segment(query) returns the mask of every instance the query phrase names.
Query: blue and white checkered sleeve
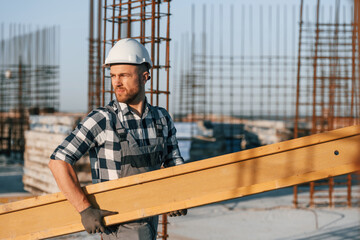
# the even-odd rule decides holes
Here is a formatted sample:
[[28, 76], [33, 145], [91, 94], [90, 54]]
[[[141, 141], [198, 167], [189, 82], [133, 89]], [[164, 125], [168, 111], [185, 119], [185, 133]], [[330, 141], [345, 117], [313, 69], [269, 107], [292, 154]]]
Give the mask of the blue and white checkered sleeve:
[[62, 160], [69, 163], [73, 165], [78, 160], [96, 143], [97, 136], [101, 133], [103, 133], [106, 127], [106, 119], [103, 113], [96, 110], [94, 110], [75, 128], [55, 150], [49, 159], [58, 160]]
[[169, 167], [183, 164], [184, 163], [184, 159], [182, 157], [178, 146], [178, 142], [176, 136], [176, 129], [173, 122], [171, 117], [167, 111], [163, 109], [162, 114], [164, 115], [167, 122], [168, 130], [168, 136], [166, 140], [167, 142], [167, 156], [166, 156], [164, 165], [165, 167]]

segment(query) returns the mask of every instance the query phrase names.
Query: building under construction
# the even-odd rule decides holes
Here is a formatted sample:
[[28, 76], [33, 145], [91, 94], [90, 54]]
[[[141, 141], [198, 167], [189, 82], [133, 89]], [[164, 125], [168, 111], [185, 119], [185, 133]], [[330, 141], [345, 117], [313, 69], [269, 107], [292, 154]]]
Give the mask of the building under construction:
[[[211, 5], [193, 6], [191, 12], [191, 32], [183, 34], [180, 44], [180, 53], [176, 58], [176, 86], [173, 97], [174, 103], [173, 107], [175, 119], [181, 122], [211, 121], [213, 128], [217, 128], [222, 135], [210, 137], [220, 138], [215, 145], [212, 138], [204, 142], [203, 135], [200, 140], [195, 136], [199, 131], [193, 129], [190, 151], [198, 154], [190, 154], [191, 161], [208, 157], [211, 150], [223, 143], [226, 147], [218, 150], [217, 155], [241, 150], [266, 144], [270, 134], [274, 137], [272, 143], [358, 124], [360, 120], [360, 108], [359, 47], [357, 21], [357, 0], [354, 5], [346, 1], [299, 1], [299, 6], [247, 5], [217, 6]], [[310, 199], [303, 201], [298, 199], [298, 188], [294, 188], [294, 204], [324, 205], [345, 204], [349, 206], [358, 200], [352, 196], [351, 186], [358, 181], [356, 174], [336, 178], [300, 187], [303, 191], [310, 191]], [[258, 143], [251, 146], [250, 141]], [[197, 128], [193, 123], [191, 128]]]
[[53, 112], [58, 110], [59, 106], [59, 82], [58, 78], [59, 74], [59, 27], [39, 28], [35, 29], [30, 26], [13, 24], [6, 26], [2, 24], [0, 30], [0, 155], [12, 161], [17, 160], [22, 161], [25, 147], [24, 133], [29, 127], [29, 115], [41, 112]]
[[[285, 120], [293, 123], [298, 117], [309, 123], [309, 116], [314, 115], [321, 117], [346, 117], [348, 122], [340, 125], [350, 125], [359, 122], [359, 92], [356, 78], [357, 64], [357, 47], [356, 34], [352, 18], [354, 11], [350, 4], [339, 4], [347, 1], [335, 1], [336, 5], [322, 4], [312, 1], [302, 1], [300, 6], [247, 6], [223, 6], [217, 7], [205, 5], [192, 10], [192, 32], [183, 34], [180, 46], [180, 56], [176, 56], [178, 64], [175, 68], [177, 72], [176, 87], [180, 91], [174, 91], [174, 116], [181, 121], [192, 121], [216, 118], [220, 122], [229, 122], [231, 118], [250, 119]], [[313, 87], [314, 78], [320, 82]], [[338, 79], [330, 87], [331, 79]], [[297, 126], [297, 133], [299, 136], [299, 126]], [[295, 125], [300, 124], [299, 118]], [[234, 11], [241, 14], [234, 15]], [[320, 105], [314, 109], [313, 105]], [[312, 109], [316, 110], [313, 114]]]

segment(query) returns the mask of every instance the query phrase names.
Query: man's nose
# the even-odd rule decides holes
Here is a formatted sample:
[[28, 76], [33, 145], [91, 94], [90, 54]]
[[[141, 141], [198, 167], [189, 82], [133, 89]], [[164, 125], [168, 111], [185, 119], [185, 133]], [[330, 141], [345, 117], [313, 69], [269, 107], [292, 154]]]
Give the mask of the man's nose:
[[112, 80], [113, 80], [113, 82], [117, 85], [122, 84], [121, 78], [118, 76], [114, 76]]

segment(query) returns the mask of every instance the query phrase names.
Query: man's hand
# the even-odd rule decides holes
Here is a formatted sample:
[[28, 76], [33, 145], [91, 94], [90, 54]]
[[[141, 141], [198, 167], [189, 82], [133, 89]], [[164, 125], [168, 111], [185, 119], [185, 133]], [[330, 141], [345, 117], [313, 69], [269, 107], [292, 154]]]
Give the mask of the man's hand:
[[96, 233], [103, 232], [101, 233], [105, 232], [105, 227], [103, 221], [103, 217], [116, 214], [118, 213], [105, 210], [97, 209], [91, 206], [80, 212], [81, 217], [81, 221], [86, 231], [91, 234]]
[[185, 216], [187, 213], [187, 209], [182, 209], [184, 210], [179, 210], [173, 211], [168, 213], [168, 216], [172, 217], [179, 216]]

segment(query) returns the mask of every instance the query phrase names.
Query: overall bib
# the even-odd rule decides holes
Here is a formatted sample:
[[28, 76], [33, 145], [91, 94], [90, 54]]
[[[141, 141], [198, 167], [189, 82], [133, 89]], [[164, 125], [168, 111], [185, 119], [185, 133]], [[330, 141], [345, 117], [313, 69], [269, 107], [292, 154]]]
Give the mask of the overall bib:
[[[163, 127], [158, 112], [155, 108], [151, 107], [150, 108], [154, 120], [156, 135], [156, 139], [153, 144], [146, 146], [138, 146], [137, 142], [130, 132], [127, 131], [120, 121], [113, 109], [109, 106], [106, 107], [110, 112], [111, 118], [115, 124], [116, 132], [119, 138], [121, 148], [120, 152], [121, 166], [120, 176], [121, 178], [133, 175], [147, 172], [160, 169], [163, 159], [166, 155], [167, 148], [164, 140]], [[108, 227], [109, 231], [102, 235], [103, 240], [110, 239], [149, 240], [155, 240], [157, 234], [158, 216], [154, 216], [134, 221], [123, 223], [122, 224]]]

